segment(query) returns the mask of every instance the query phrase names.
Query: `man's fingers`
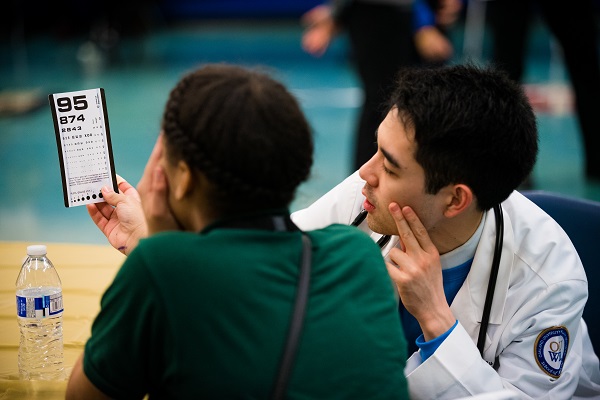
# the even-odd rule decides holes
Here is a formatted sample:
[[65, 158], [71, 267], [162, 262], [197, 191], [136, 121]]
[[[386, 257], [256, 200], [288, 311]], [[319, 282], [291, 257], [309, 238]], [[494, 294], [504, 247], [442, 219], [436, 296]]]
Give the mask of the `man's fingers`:
[[402, 277], [402, 273], [397, 265], [390, 262], [386, 262], [386, 267], [389, 275], [392, 280], [396, 283], [400, 281]]
[[409, 224], [404, 216], [402, 211], [397, 203], [391, 202], [388, 208], [391, 214], [395, 221], [398, 232], [398, 235], [404, 249], [407, 251], [414, 248], [419, 245], [419, 244], [413, 233]]
[[433, 252], [437, 252], [437, 249], [431, 240], [431, 239], [427, 230], [420, 220], [417, 215], [411, 207], [405, 206], [402, 210], [402, 214], [407, 222], [409, 226], [412, 233], [418, 242], [422, 249], [429, 253]]
[[398, 235], [405, 251], [422, 249], [428, 253], [433, 253], [437, 252], [437, 249], [431, 240], [427, 231], [417, 215], [411, 207], [406, 206], [401, 209], [397, 203], [390, 203], [389, 210], [396, 223], [398, 231]]

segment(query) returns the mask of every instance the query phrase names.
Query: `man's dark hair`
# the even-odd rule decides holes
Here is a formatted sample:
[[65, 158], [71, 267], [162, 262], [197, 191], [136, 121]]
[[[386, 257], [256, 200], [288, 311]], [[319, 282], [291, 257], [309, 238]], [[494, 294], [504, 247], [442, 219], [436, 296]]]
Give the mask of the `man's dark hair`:
[[310, 128], [296, 100], [283, 85], [262, 72], [226, 64], [211, 64], [203, 67], [183, 77], [171, 92], [165, 108], [163, 119], [163, 129], [167, 143], [166, 147], [171, 160], [184, 159], [190, 167], [203, 173], [215, 187], [214, 208], [220, 212], [231, 212], [235, 210], [263, 209], [287, 207], [293, 198], [297, 186], [308, 178], [313, 159], [313, 143]]
[[400, 119], [406, 128], [413, 130], [416, 144], [415, 160], [424, 168], [427, 193], [435, 194], [445, 185], [462, 183], [467, 185], [474, 191], [479, 209], [486, 210], [503, 201], [523, 182], [532, 171], [538, 153], [538, 137], [535, 116], [521, 86], [511, 80], [503, 73], [490, 67], [485, 68], [466, 64], [461, 65], [433, 68], [404, 69], [398, 74], [395, 90], [391, 97], [389, 107], [398, 109]]

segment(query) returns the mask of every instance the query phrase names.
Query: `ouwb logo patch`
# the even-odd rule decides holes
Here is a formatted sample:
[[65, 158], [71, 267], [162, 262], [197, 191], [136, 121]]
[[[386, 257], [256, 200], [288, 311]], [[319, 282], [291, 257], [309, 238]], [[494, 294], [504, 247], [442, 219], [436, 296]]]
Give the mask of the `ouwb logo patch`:
[[537, 363], [542, 370], [550, 376], [554, 378], [559, 378], [561, 374], [564, 363], [566, 357], [569, 344], [569, 333], [565, 326], [558, 326], [546, 329], [539, 334], [536, 340], [534, 348]]

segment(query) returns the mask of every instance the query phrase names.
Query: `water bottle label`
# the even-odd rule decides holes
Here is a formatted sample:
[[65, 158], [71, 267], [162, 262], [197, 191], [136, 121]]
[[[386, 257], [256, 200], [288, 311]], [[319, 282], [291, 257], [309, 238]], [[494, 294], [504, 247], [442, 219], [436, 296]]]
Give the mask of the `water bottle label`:
[[23, 318], [42, 319], [62, 313], [64, 309], [63, 304], [62, 294], [60, 291], [59, 293], [37, 297], [30, 297], [16, 296], [17, 306], [17, 316]]

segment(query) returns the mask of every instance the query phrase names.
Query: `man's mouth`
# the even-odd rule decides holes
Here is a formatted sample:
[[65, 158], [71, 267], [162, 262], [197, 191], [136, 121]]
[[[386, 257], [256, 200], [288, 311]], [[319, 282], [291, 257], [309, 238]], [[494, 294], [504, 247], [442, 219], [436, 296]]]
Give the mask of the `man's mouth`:
[[376, 207], [370, 202], [369, 201], [366, 197], [363, 203], [363, 207], [367, 212], [371, 212], [375, 210]]
[[367, 211], [367, 212], [371, 212], [375, 210], [376, 208], [376, 206], [368, 200], [368, 190], [366, 186], [365, 186], [362, 191], [363, 196], [365, 196], [365, 199], [363, 203], [363, 209]]

